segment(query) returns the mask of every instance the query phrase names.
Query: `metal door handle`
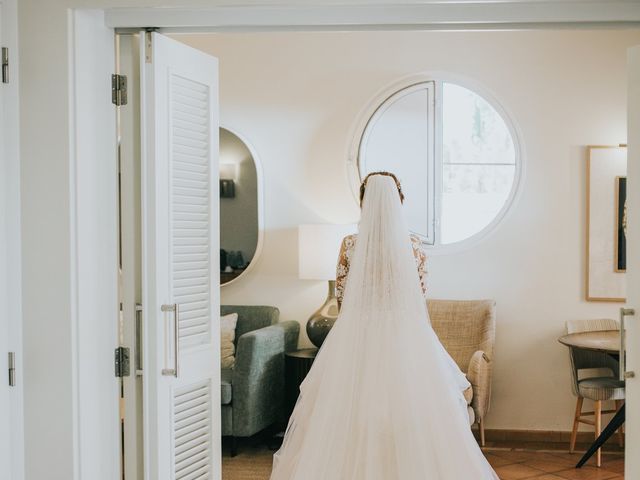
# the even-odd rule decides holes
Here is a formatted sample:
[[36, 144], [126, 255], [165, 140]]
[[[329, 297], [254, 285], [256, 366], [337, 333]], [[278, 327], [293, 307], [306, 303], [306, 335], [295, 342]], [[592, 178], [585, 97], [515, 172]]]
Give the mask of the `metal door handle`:
[[174, 312], [174, 369], [162, 369], [162, 375], [178, 377], [179, 373], [179, 306], [176, 302], [175, 304], [164, 304], [160, 307], [162, 312]]
[[16, 371], [15, 356], [15, 352], [9, 352], [8, 355], [8, 374], [9, 378], [8, 380], [9, 386], [16, 386]]
[[626, 372], [626, 343], [625, 320], [625, 316], [631, 316], [635, 315], [635, 310], [632, 308], [620, 308], [620, 342], [619, 377], [620, 380], [623, 381], [628, 378], [633, 378], [636, 374], [633, 372]]
[[142, 317], [143, 309], [142, 304], [136, 302], [135, 307], [135, 365], [136, 375], [142, 375], [143, 371], [142, 352]]

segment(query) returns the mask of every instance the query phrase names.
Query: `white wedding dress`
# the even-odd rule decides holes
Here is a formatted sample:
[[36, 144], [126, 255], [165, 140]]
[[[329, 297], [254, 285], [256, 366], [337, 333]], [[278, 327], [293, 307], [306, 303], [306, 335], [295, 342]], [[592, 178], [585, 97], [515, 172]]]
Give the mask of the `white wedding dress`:
[[281, 449], [275, 454], [271, 480], [497, 480], [497, 476], [483, 455], [471, 432], [463, 392], [470, 384], [443, 347], [431, 327], [417, 272], [408, 230], [401, 209], [401, 204], [395, 182], [388, 176], [375, 175], [369, 178], [362, 209], [358, 238], [352, 258], [339, 317], [323, 344], [309, 373], [300, 388], [300, 394], [289, 423]]

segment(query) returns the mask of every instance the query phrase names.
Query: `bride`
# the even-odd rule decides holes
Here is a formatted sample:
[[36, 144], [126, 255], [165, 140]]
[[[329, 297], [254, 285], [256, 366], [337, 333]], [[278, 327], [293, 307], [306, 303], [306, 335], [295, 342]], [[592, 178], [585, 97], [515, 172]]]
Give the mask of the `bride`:
[[308, 375], [300, 387], [300, 394], [289, 423], [281, 449], [275, 454], [271, 480], [498, 480], [497, 476], [483, 455], [471, 432], [463, 391], [469, 387], [467, 380], [441, 344], [431, 327], [421, 285], [424, 259], [409, 233], [401, 210], [402, 193], [395, 177], [387, 172], [376, 172], [366, 177], [362, 185], [363, 201], [358, 235], [343, 243], [344, 261], [339, 262], [338, 271], [346, 276], [346, 283], [339, 317], [323, 344]]

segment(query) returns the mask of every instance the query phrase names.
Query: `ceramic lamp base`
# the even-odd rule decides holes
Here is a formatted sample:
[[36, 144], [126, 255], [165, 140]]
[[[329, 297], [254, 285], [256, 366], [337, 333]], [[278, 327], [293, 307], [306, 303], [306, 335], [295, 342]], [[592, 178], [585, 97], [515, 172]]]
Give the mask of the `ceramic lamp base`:
[[323, 305], [315, 312], [311, 316], [307, 322], [306, 327], [307, 334], [311, 342], [319, 349], [333, 326], [338, 316], [339, 309], [335, 291], [337, 283], [333, 280], [329, 281], [328, 295]]

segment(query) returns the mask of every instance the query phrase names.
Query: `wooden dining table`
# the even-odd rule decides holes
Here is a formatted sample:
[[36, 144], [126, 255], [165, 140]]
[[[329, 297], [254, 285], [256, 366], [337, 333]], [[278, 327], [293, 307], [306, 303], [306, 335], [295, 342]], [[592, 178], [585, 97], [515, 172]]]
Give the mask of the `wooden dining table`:
[[620, 348], [620, 330], [607, 330], [603, 331], [592, 331], [567, 334], [557, 340], [564, 345], [581, 349], [601, 352], [609, 354], [613, 356], [619, 356]]
[[[621, 339], [619, 330], [608, 330], [604, 331], [599, 331], [581, 332], [564, 335], [558, 339], [560, 343], [569, 347], [606, 353], [618, 359], [620, 355]], [[622, 406], [576, 465], [576, 469], [582, 467], [589, 459], [625, 422], [625, 405]]]

